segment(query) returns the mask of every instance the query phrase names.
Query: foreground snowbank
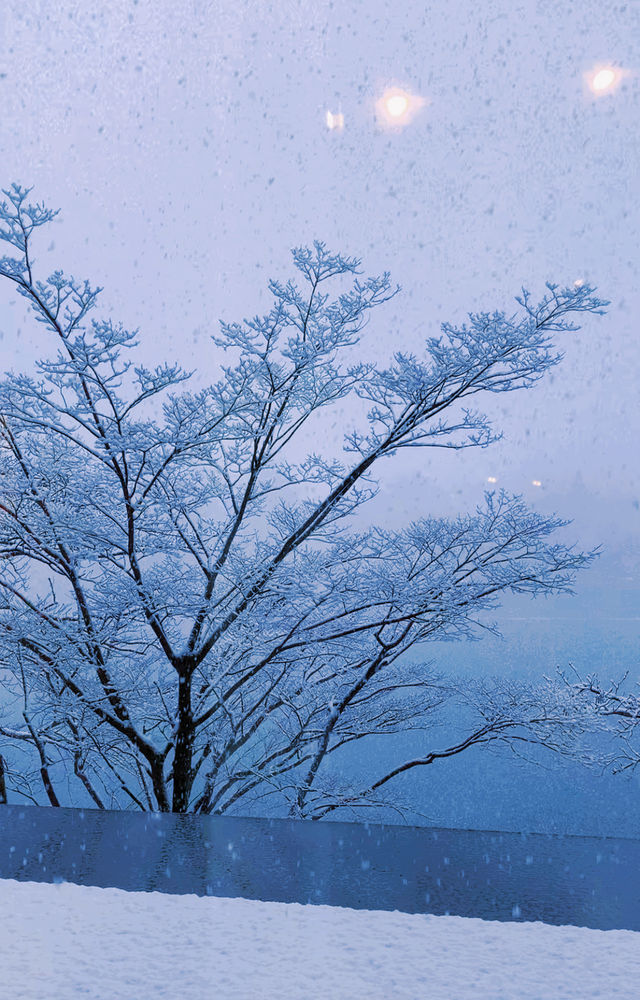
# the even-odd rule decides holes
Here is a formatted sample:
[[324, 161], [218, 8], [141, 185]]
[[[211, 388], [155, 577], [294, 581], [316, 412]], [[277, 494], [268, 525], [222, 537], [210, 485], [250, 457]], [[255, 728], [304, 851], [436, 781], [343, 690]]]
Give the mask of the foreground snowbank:
[[640, 932], [596, 930], [531, 923], [504, 923], [457, 917], [440, 917], [378, 911], [360, 911], [331, 907], [121, 891], [64, 884], [56, 885], [0, 880], [0, 993], [15, 1000], [74, 1000], [82, 996], [97, 1000], [208, 1000], [289, 1000], [383, 998], [422, 1000], [590, 1000], [596, 998], [632, 1000], [640, 983]]

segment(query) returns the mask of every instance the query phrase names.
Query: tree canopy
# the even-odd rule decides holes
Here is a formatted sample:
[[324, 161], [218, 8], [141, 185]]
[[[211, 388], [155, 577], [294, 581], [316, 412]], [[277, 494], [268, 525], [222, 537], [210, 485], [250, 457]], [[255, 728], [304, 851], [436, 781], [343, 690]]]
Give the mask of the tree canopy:
[[[58, 271], [43, 280], [36, 276], [31, 237], [58, 214], [29, 200], [29, 190], [13, 184], [0, 207], [0, 237], [10, 249], [0, 260], [0, 273], [26, 299], [41, 327], [44, 356], [32, 374], [8, 372], [0, 384], [0, 721], [7, 792], [58, 805], [81, 793], [96, 806], [201, 813], [239, 811], [260, 797], [271, 796], [291, 815], [317, 819], [341, 809], [377, 805], [399, 774], [483, 743], [539, 742], [562, 753], [598, 714], [562, 684], [461, 686], [409, 652], [435, 639], [472, 639], [492, 624], [484, 618], [507, 592], [533, 595], [569, 592], [576, 573], [595, 557], [552, 539], [564, 521], [528, 510], [521, 497], [489, 491], [474, 512], [451, 518], [417, 518], [401, 530], [364, 526], [357, 514], [376, 493], [375, 466], [405, 448], [488, 448], [500, 435], [476, 403], [481, 394], [529, 389], [563, 359], [554, 342], [584, 313], [601, 313], [606, 305], [588, 284], [565, 289], [550, 283], [539, 302], [523, 290], [515, 312], [473, 313], [462, 326], [443, 325], [438, 336], [427, 336], [422, 356], [397, 350], [387, 368], [351, 360], [370, 313], [398, 293], [388, 274], [364, 278], [359, 260], [329, 251], [323, 243], [291, 251], [297, 281], [269, 282], [273, 304], [268, 314], [221, 325], [212, 340], [225, 361], [219, 381], [196, 391], [180, 364], [149, 367], [135, 361], [139, 335], [108, 319], [92, 318], [101, 290]], [[327, 766], [341, 748], [360, 739], [416, 729], [425, 752], [359, 784]], [[296, 458], [303, 427], [320, 434], [330, 411], [351, 395], [363, 401], [360, 425], [346, 432], [342, 459], [315, 452]], [[447, 702], [467, 712], [464, 732], [434, 745], [432, 721]]]

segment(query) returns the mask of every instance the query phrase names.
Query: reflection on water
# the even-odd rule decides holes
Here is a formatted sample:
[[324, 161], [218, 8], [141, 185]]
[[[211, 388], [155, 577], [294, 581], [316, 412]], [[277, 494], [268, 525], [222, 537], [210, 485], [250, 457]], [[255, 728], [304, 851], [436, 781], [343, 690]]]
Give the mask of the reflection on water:
[[503, 920], [541, 920], [549, 923], [640, 930], [640, 841], [454, 830], [347, 823], [323, 823], [231, 817], [203, 817], [14, 806], [0, 806], [0, 877], [31, 881], [68, 881], [80, 884], [127, 889], [336, 905], [348, 907], [469, 916]]

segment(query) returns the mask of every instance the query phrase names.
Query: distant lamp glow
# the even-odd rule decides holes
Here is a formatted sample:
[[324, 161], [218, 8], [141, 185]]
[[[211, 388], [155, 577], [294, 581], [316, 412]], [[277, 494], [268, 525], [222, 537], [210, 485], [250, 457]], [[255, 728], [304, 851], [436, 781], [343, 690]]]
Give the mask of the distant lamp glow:
[[533, 480], [532, 483], [533, 486], [539, 487], [542, 485], [540, 480]]
[[404, 94], [397, 94], [390, 97], [386, 100], [386, 110], [390, 117], [395, 118], [399, 118], [406, 114], [409, 107], [409, 98]]
[[378, 119], [383, 125], [394, 127], [406, 125], [411, 121], [417, 112], [425, 103], [425, 99], [398, 88], [391, 88], [384, 92], [376, 104], [376, 111]]
[[593, 94], [597, 96], [603, 96], [613, 92], [617, 87], [622, 77], [622, 72], [616, 68], [610, 67], [603, 67], [591, 72], [588, 76], [588, 85]]
[[344, 117], [343, 113], [333, 113], [330, 111], [326, 111], [326, 125], [331, 130], [342, 130], [344, 127]]
[[583, 286], [584, 284], [584, 279], [580, 278], [575, 280], [573, 284], [575, 288], [579, 288]]
[[487, 482], [491, 483], [495, 483], [497, 482], [497, 478], [493, 476], [489, 476], [491, 477], [487, 477]]

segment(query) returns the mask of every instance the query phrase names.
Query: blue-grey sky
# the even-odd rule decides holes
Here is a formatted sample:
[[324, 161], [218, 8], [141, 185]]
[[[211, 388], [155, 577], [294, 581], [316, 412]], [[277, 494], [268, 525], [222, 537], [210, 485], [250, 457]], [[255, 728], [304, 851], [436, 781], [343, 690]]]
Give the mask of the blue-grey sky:
[[[236, 319], [268, 307], [267, 277], [288, 275], [288, 248], [320, 237], [331, 247], [361, 257], [368, 273], [389, 269], [404, 291], [372, 319], [363, 349], [384, 360], [396, 347], [417, 351], [443, 320], [462, 320], [467, 311], [509, 307], [522, 284], [540, 294], [546, 281], [592, 280], [612, 303], [606, 318], [589, 317], [580, 333], [566, 337], [564, 364], [539, 388], [489, 401], [505, 439], [486, 452], [410, 453], [385, 468], [375, 516], [395, 525], [429, 513], [457, 513], [476, 505], [490, 478], [539, 507], [573, 519], [572, 536], [586, 547], [602, 542], [606, 552], [573, 601], [509, 602], [503, 617], [506, 642], [437, 649], [447, 668], [542, 674], [567, 661], [614, 676], [637, 666], [640, 607], [639, 346], [639, 277], [640, 6], [585, 0], [491, 0], [325, 2], [321, 0], [111, 1], [6, 0], [0, 10], [0, 182], [21, 181], [62, 212], [39, 256], [44, 269], [60, 267], [105, 286], [103, 308], [140, 331], [145, 361], [178, 358], [206, 381], [218, 371], [215, 349], [208, 338], [219, 318]], [[3, 366], [27, 367], [40, 352], [42, 328], [26, 318], [6, 288], [0, 292], [0, 331]], [[575, 773], [543, 808], [577, 828], [589, 823], [588, 796]], [[425, 101], [405, 127], [387, 128], [376, 116], [376, 101], [395, 86]], [[599, 784], [602, 808], [640, 829], [638, 786]], [[620, 73], [619, 87], [596, 98], [588, 87], [589, 74], [606, 65]], [[455, 765], [460, 795], [479, 801], [475, 781], [462, 763]], [[324, 428], [329, 445], [339, 445], [345, 423]], [[344, 115], [344, 129], [328, 129], [326, 111]], [[515, 826], [533, 801], [516, 795]], [[515, 788], [519, 780], [507, 768], [500, 779], [503, 789]], [[440, 818], [462, 822], [452, 805]]]

